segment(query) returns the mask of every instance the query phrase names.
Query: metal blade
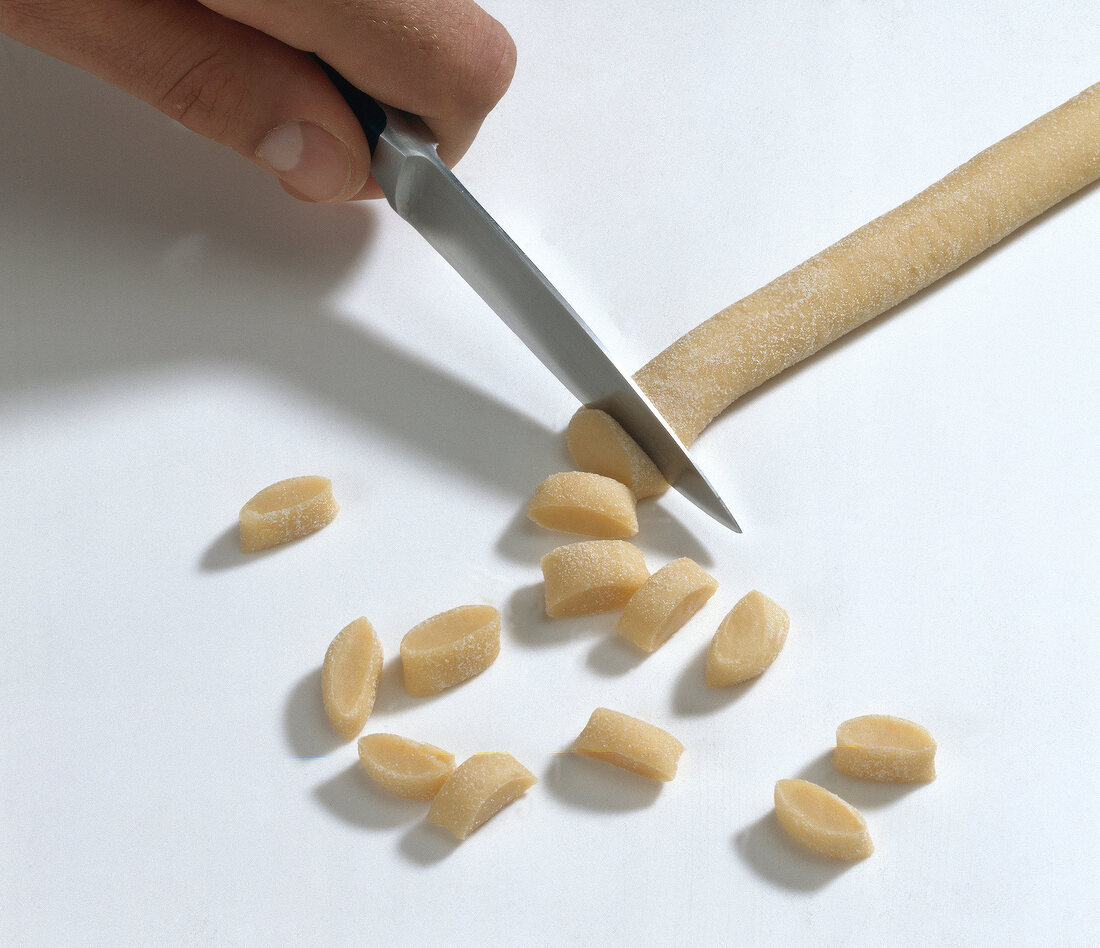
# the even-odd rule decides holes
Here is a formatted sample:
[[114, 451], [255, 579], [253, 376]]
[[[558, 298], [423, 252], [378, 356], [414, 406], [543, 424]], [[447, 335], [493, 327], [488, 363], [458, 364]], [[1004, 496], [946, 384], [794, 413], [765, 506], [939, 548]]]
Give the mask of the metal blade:
[[387, 128], [376, 150], [373, 171], [396, 210], [438, 251], [531, 350], [583, 404], [606, 411], [626, 430], [674, 487], [704, 511], [733, 531], [741, 533], [738, 523], [704, 475], [698, 470], [680, 439], [629, 375], [619, 368], [592, 331], [537, 268], [431, 150], [417, 154], [389, 152], [386, 145]]

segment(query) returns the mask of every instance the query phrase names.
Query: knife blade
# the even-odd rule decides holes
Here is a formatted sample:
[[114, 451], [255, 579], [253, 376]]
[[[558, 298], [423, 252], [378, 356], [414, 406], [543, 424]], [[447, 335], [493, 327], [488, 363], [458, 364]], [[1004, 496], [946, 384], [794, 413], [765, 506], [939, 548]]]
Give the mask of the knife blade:
[[617, 365], [595, 334], [527, 256], [439, 159], [431, 132], [417, 117], [377, 102], [323, 61], [318, 60], [362, 125], [372, 149], [372, 173], [393, 209], [413, 226], [583, 405], [603, 410], [617, 421], [654, 463], [671, 485], [715, 520], [739, 534], [742, 530], [724, 502], [689, 454], [687, 448], [633, 379]]

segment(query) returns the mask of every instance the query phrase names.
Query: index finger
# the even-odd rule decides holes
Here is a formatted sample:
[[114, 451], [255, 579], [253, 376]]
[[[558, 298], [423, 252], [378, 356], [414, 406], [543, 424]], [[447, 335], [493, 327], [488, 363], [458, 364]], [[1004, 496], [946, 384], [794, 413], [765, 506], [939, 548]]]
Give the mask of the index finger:
[[420, 116], [438, 138], [440, 157], [452, 165], [466, 152], [484, 119], [506, 91], [515, 68], [516, 53], [513, 41], [502, 25], [471, 0], [414, 0], [364, 0], [350, 4], [344, 0], [319, 0], [305, 5], [296, 0], [201, 0], [209, 8], [262, 31], [294, 47], [316, 53], [358, 87], [383, 102]]

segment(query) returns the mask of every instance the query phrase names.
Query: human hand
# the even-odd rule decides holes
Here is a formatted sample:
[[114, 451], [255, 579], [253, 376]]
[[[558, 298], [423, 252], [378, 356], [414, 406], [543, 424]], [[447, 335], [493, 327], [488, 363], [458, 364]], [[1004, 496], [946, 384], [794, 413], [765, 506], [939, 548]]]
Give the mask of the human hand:
[[376, 182], [369, 178], [370, 154], [364, 133], [346, 103], [308, 52], [315, 52], [357, 86], [387, 104], [420, 115], [438, 139], [440, 157], [451, 165], [465, 153], [485, 118], [509, 86], [515, 65], [515, 46], [504, 28], [471, 0], [201, 0], [0, 0], [0, 33], [92, 72], [160, 109], [186, 127], [235, 150], [277, 176], [287, 192], [304, 200], [328, 203], [381, 195]]

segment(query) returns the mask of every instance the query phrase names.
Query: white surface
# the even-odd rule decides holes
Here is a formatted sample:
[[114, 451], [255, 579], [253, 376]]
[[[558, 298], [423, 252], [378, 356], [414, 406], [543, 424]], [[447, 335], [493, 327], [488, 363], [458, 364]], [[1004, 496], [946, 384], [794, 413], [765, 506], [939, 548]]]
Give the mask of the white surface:
[[[5, 513], [0, 518], [0, 940], [8, 944], [477, 945], [1094, 945], [1100, 942], [1096, 905], [1098, 593], [1097, 307], [1100, 194], [1092, 187], [931, 291], [742, 402], [696, 445], [746, 530], [729, 536], [674, 495], [645, 506], [639, 540], [652, 568], [685, 553], [710, 568], [723, 585], [701, 616], [643, 662], [610, 637], [614, 616], [551, 623], [540, 615], [537, 558], [562, 538], [539, 532], [520, 513], [536, 483], [569, 463], [559, 434], [574, 406], [472, 295], [385, 206], [322, 209], [296, 204], [253, 168], [79, 72], [0, 40], [0, 436]], [[720, 308], [937, 179], [963, 160], [1097, 80], [1095, 4], [788, 4], [603, 4], [571, 12], [502, 0], [491, 7], [516, 35], [521, 63], [512, 89], [460, 170], [463, 178], [632, 367]], [[483, 749], [511, 750], [542, 782], [460, 847], [424, 824], [424, 806], [389, 798], [360, 779], [354, 745], [337, 746], [320, 712], [318, 666], [331, 636], [360, 613], [376, 624], [390, 660], [370, 727], [428, 740], [464, 756]], [[393, 661], [401, 635], [417, 621], [460, 602], [496, 602], [506, 620], [502, 656], [481, 678], [431, 700], [408, 699]], [[911, 791], [841, 780], [825, 757], [841, 719], [878, 710], [915, 718], [939, 739], [939, 780]], [[865, 811], [878, 851], [858, 866], [826, 865], [792, 848], [769, 815], [774, 780], [802, 774], [836, 789]], [[794, 622], [785, 653], [756, 684], [720, 694], [701, 688], [701, 655], [722, 614], [753, 586], [785, 605]], [[260, 486], [307, 471], [331, 475], [344, 511], [331, 527], [302, 543], [246, 559], [234, 549], [235, 511]], [[559, 754], [601, 703], [664, 725], [688, 745], [677, 780], [658, 790], [617, 771]]]

